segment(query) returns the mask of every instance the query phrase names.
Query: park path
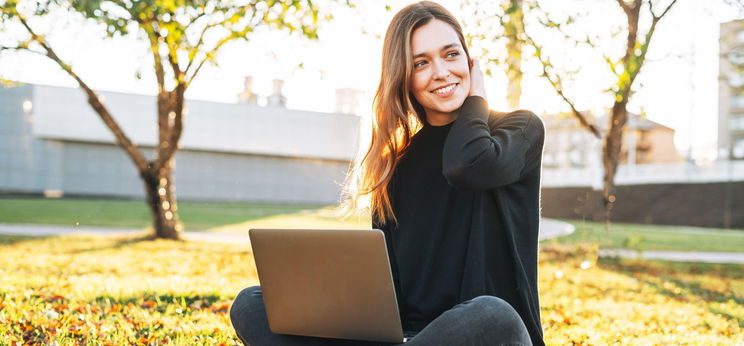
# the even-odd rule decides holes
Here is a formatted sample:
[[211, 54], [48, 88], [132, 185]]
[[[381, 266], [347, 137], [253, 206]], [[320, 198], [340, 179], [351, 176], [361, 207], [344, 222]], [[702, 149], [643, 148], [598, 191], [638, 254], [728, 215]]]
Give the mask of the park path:
[[599, 257], [608, 257], [635, 258], [651, 260], [661, 260], [683, 262], [725, 263], [744, 264], [744, 253], [720, 252], [694, 252], [672, 251], [660, 251], [648, 250], [640, 252], [628, 249], [599, 249]]
[[[687, 262], [726, 263], [744, 264], [744, 253], [716, 252], [647, 251], [640, 253], [634, 250], [624, 249], [599, 249], [599, 256], [606, 257], [635, 258]], [[30, 236], [85, 235], [114, 236], [130, 236], [143, 234], [141, 229], [70, 226], [15, 224], [0, 223], [0, 234]], [[249, 245], [249, 238], [246, 230], [245, 234], [196, 231], [184, 231], [184, 239], [191, 241], [217, 242]], [[539, 239], [542, 240], [555, 238], [573, 233], [575, 228], [569, 223], [551, 219], [541, 219]]]
[[[46, 225], [16, 224], [0, 223], [0, 234], [30, 236], [84, 235], [119, 236], [142, 235], [143, 229], [79, 226]], [[249, 239], [246, 228], [246, 233], [230, 233], [199, 231], [188, 231], [184, 232], [184, 239], [194, 241], [203, 241], [233, 243], [249, 243]], [[574, 228], [571, 224], [557, 220], [547, 219], [541, 219], [539, 239], [541, 240], [555, 238], [573, 233]]]

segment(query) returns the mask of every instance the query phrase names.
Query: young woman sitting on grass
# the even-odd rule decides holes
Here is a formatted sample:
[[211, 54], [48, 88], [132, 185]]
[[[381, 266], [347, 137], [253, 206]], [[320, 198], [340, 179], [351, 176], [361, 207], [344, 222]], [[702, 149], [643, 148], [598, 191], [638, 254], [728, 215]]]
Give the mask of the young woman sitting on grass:
[[[501, 113], [489, 110], [481, 70], [477, 61], [470, 58], [460, 25], [448, 11], [436, 3], [423, 1], [405, 7], [395, 15], [387, 30], [383, 46], [381, 80], [375, 96], [372, 139], [369, 149], [349, 178], [347, 210], [360, 209], [362, 198], [371, 199], [372, 226], [384, 232], [404, 331], [411, 345], [543, 345], [537, 286], [537, 258], [541, 156], [543, 150], [544, 126], [540, 118], [528, 111]], [[269, 331], [260, 286], [244, 289], [236, 298], [231, 311], [231, 319], [238, 335], [245, 343], [253, 345], [359, 345], [372, 343], [274, 334]]]

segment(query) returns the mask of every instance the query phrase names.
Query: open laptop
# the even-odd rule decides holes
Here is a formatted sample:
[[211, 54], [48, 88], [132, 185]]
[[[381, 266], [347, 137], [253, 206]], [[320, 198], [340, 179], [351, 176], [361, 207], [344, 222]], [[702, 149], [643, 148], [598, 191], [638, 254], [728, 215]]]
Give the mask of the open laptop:
[[383, 232], [379, 230], [284, 229], [250, 229], [249, 234], [262, 291], [270, 328], [273, 333], [346, 339], [400, 343], [405, 342], [397, 305], [394, 286]]

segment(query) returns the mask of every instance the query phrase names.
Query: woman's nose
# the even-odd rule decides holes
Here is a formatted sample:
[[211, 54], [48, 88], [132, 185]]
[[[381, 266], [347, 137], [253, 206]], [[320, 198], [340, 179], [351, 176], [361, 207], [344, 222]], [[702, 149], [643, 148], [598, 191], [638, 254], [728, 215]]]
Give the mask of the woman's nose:
[[436, 60], [432, 62], [434, 74], [434, 78], [437, 79], [443, 79], [449, 77], [450, 73], [449, 69], [444, 62], [443, 62], [439, 60]]

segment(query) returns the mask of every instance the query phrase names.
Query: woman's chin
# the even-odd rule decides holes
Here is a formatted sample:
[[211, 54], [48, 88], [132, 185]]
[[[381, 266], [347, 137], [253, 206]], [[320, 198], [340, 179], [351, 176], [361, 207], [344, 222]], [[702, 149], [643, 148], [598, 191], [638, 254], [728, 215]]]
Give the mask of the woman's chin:
[[449, 113], [454, 112], [460, 109], [464, 102], [465, 98], [461, 98], [463, 99], [455, 99], [448, 102], [442, 103], [440, 104], [438, 108], [439, 108], [440, 112]]

